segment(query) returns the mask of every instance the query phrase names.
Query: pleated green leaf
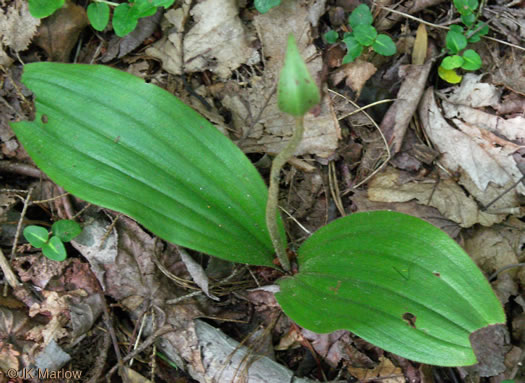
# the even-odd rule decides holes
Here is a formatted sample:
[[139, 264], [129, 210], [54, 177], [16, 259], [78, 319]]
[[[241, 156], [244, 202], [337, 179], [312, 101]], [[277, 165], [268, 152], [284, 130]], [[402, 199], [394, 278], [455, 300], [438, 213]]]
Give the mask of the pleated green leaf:
[[46, 63], [35, 63], [24, 66], [23, 82], [35, 93], [36, 116], [34, 122], [15, 122], [12, 126], [18, 138], [36, 164], [53, 180], [73, 194], [85, 200], [129, 215], [160, 237], [171, 242], [234, 262], [272, 266], [273, 250], [265, 223], [266, 187], [256, 169], [238, 148], [206, 120], [171, 94], [134, 76], [105, 66]]
[[281, 292], [275, 295], [285, 313], [300, 325], [315, 332], [324, 333], [344, 328], [381, 348], [418, 362], [446, 366], [472, 365], [476, 362], [468, 336], [476, 330], [493, 324], [506, 322], [502, 307], [482, 273], [459, 245], [439, 229], [420, 219], [388, 210], [354, 214], [337, 220], [322, 228], [308, 239], [298, 251], [299, 273], [280, 281]]

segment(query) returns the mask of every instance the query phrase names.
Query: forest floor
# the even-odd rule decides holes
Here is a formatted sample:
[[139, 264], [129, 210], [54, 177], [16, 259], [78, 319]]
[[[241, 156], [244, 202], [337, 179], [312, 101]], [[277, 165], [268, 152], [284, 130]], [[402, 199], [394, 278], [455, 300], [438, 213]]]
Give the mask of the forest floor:
[[[525, 1], [496, 0], [483, 1], [474, 15], [489, 26], [489, 34], [467, 45], [482, 58], [479, 71], [456, 70], [463, 77], [454, 84], [444, 81], [437, 70], [446, 54], [449, 26], [463, 23], [452, 1], [432, 0], [363, 2], [371, 7], [375, 29], [395, 41], [397, 53], [384, 57], [367, 46], [355, 61], [344, 64], [347, 46], [340, 37], [352, 31], [347, 18], [361, 2], [357, 0], [285, 0], [262, 15], [249, 0], [183, 0], [140, 20], [132, 33], [119, 38], [110, 25], [100, 32], [91, 27], [86, 11], [89, 0], [69, 1], [49, 18], [32, 18], [25, 0], [0, 1], [0, 63], [1, 221], [0, 244], [6, 259], [2, 271], [24, 284], [14, 291], [6, 287], [0, 298], [0, 382], [31, 380], [30, 370], [56, 373], [55, 381], [66, 381], [69, 373], [81, 373], [79, 381], [184, 382], [279, 382], [289, 373], [308, 381], [377, 382], [525, 382], [525, 220], [523, 175], [525, 171]], [[24, 64], [43, 61], [108, 65], [132, 74], [169, 91], [210, 121], [247, 155], [267, 182], [272, 159], [292, 135], [293, 120], [279, 112], [275, 91], [289, 33], [293, 33], [312, 76], [321, 90], [321, 104], [305, 117], [305, 138], [282, 174], [280, 204], [291, 247], [295, 250], [310, 234], [337, 218], [361, 211], [391, 210], [419, 217], [437, 226], [458, 242], [484, 273], [508, 315], [505, 331], [478, 355], [479, 365], [455, 368], [436, 367], [414, 362], [378, 348], [345, 330], [320, 335], [299, 327], [283, 314], [272, 292], [260, 286], [271, 285], [280, 274], [269, 268], [233, 264], [164, 242], [125, 215], [83, 202], [54, 183], [34, 164], [8, 123], [31, 119], [33, 95], [21, 82]], [[28, 243], [22, 234], [27, 225], [50, 226], [63, 218], [76, 220], [84, 228], [80, 238], [66, 244], [67, 261], [52, 261]], [[339, 40], [329, 44], [324, 36], [330, 29], [338, 32]], [[207, 350], [211, 343], [223, 345], [222, 350]], [[171, 304], [159, 307], [158, 297]]]

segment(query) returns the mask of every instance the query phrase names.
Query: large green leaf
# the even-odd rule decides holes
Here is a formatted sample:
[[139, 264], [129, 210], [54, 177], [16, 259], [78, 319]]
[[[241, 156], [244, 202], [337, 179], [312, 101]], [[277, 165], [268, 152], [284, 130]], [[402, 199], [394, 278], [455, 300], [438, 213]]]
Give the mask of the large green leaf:
[[18, 138], [37, 165], [52, 179], [71, 193], [89, 202], [128, 214], [159, 236], [174, 243], [231, 261], [271, 266], [274, 253], [265, 223], [265, 210], [267, 190], [262, 179], [254, 167], [239, 149], [204, 118], [164, 90], [129, 74], [105, 66], [46, 63], [35, 63], [24, 66], [23, 82], [36, 94], [36, 119], [31, 122], [19, 122], [12, 125]]
[[476, 362], [469, 340], [469, 335], [476, 330], [491, 324], [506, 322], [502, 307], [482, 273], [464, 251], [442, 231], [420, 219], [395, 212], [377, 211], [353, 214], [337, 220], [319, 230], [302, 245], [298, 252], [299, 274], [280, 280], [281, 292], [276, 294], [277, 299], [286, 314], [300, 325], [313, 331], [323, 333], [345, 328], [385, 350], [419, 362], [447, 366], [469, 365]]

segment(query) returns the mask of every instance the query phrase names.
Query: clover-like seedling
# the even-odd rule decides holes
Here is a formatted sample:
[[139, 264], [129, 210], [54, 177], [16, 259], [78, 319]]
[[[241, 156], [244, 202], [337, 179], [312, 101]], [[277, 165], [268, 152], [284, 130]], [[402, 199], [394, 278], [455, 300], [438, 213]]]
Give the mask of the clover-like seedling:
[[[132, 0], [119, 4], [111, 1], [103, 0], [95, 0], [87, 7], [87, 16], [93, 28], [98, 31], [104, 30], [108, 24], [110, 19], [110, 6], [115, 8], [113, 12], [112, 25], [117, 36], [122, 37], [130, 33], [136, 28], [139, 19], [153, 15], [156, 13], [159, 7], [169, 8], [176, 0]], [[49, 16], [64, 5], [64, 0], [29, 0], [29, 10], [32, 16], [36, 18], [44, 18]]]
[[482, 62], [481, 58], [475, 50], [471, 49], [464, 50], [469, 43], [474, 43], [480, 41], [481, 37], [489, 33], [489, 27], [484, 23], [477, 20], [476, 10], [478, 7], [478, 0], [454, 0], [454, 6], [460, 14], [462, 22], [466, 28], [460, 25], [451, 25], [446, 37], [445, 43], [447, 56], [442, 61], [438, 69], [438, 73], [441, 78], [446, 81], [453, 84], [461, 82], [462, 76], [455, 71], [458, 69], [473, 71], [480, 69]]
[[[394, 42], [387, 34], [378, 34], [376, 30], [373, 26], [373, 16], [369, 7], [365, 4], [361, 4], [351, 13], [348, 19], [352, 32], [344, 34], [342, 41], [346, 44], [347, 52], [343, 59], [343, 64], [351, 63], [361, 55], [365, 47], [371, 47], [377, 53], [384, 56], [391, 56], [395, 54], [397, 50]], [[331, 30], [324, 34], [324, 38], [328, 43], [332, 44], [337, 42], [339, 38], [338, 32]]]
[[23, 234], [26, 239], [33, 247], [42, 249], [43, 254], [51, 260], [60, 261], [64, 261], [67, 257], [66, 248], [65, 250], [64, 242], [69, 242], [81, 233], [82, 229], [78, 223], [72, 220], [62, 220], [55, 222], [52, 226], [52, 235], [50, 239], [48, 230], [43, 227], [35, 225], [28, 226], [24, 229]]
[[282, 0], [254, 0], [254, 5], [258, 12], [262, 14], [266, 13], [267, 12], [273, 8], [278, 6], [280, 5]]

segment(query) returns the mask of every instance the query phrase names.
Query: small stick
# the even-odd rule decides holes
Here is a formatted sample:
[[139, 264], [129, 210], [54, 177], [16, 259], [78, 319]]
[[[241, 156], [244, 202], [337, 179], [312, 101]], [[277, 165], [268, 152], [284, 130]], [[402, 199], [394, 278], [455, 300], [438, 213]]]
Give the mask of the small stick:
[[13, 244], [11, 251], [10, 258], [14, 258], [19, 237], [22, 225], [23, 220], [25, 216], [29, 203], [33, 189], [34, 188], [29, 188], [28, 192], [24, 201], [24, 205], [18, 222], [16, 231]]
[[506, 194], [517, 186], [525, 179], [525, 175], [522, 176], [522, 177], [507, 189], [501, 194], [495, 198], [486, 205], [482, 206], [481, 210], [484, 211], [485, 211], [492, 205], [496, 202]]

